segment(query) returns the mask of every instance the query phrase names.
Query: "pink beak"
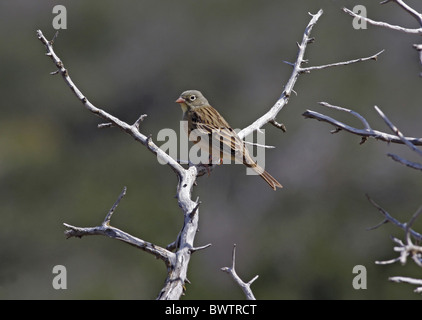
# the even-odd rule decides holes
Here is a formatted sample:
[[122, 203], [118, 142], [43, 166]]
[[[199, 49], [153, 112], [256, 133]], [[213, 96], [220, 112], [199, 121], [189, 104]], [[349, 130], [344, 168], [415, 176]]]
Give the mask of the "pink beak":
[[184, 99], [181, 97], [180, 97], [174, 102], [179, 103], [185, 103], [185, 99]]

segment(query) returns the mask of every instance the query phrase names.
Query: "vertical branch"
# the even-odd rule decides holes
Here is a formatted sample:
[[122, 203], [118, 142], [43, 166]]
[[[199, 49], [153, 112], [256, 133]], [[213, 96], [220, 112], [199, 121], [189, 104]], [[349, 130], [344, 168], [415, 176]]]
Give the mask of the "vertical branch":
[[[152, 141], [151, 137], [141, 133], [140, 124], [147, 115], [142, 115], [132, 124], [128, 124], [107, 112], [93, 105], [78, 88], [72, 80], [63, 62], [56, 54], [53, 49], [53, 41], [48, 41], [39, 29], [36, 35], [46, 48], [46, 55], [51, 58], [57, 68], [52, 74], [60, 74], [67, 85], [82, 104], [84, 108], [108, 123], [99, 125], [102, 128], [117, 127], [147, 148], [151, 152], [158, 157], [165, 160], [169, 167], [176, 173], [178, 180], [176, 198], [184, 216], [183, 226], [175, 241], [165, 249], [135, 237], [109, 225], [112, 215], [127, 190], [124, 190], [105, 218], [101, 226], [90, 228], [81, 228], [65, 224], [68, 230], [66, 235], [80, 237], [87, 235], [103, 235], [126, 242], [152, 254], [166, 262], [167, 269], [167, 276], [164, 286], [156, 299], [179, 299], [184, 292], [189, 262], [192, 253], [207, 246], [195, 248], [194, 243], [195, 236], [198, 229], [199, 217], [199, 202], [192, 200], [192, 190], [198, 176], [205, 172], [198, 167], [192, 165], [187, 169], [183, 168], [178, 162], [163, 151]], [[299, 49], [295, 63], [288, 63], [294, 68], [280, 97], [270, 110], [250, 125], [242, 130], [238, 134], [241, 139], [268, 123], [272, 124], [278, 128], [285, 130], [284, 126], [278, 123], [275, 118], [281, 110], [288, 102], [299, 75], [313, 71], [335, 66], [341, 66], [369, 60], [375, 60], [380, 53], [369, 57], [319, 66], [303, 68], [303, 64], [307, 63], [304, 57], [307, 46], [315, 40], [309, 36], [312, 30], [324, 11], [319, 10], [317, 14], [313, 15], [304, 32], [302, 40], [298, 45]], [[228, 272], [244, 291], [248, 299], [256, 299], [249, 287], [259, 277], [257, 276], [245, 284], [237, 275], [235, 269], [235, 245], [233, 251], [231, 268], [223, 268], [223, 271]]]
[[236, 284], [238, 284], [241, 288], [245, 295], [247, 300], [256, 300], [256, 299], [250, 287], [251, 285], [259, 276], [257, 275], [248, 282], [246, 283], [238, 276], [235, 269], [236, 249], [236, 245], [235, 243], [233, 247], [232, 258], [232, 266], [230, 267], [225, 267], [221, 268], [221, 270], [227, 273], [232, 277]]
[[251, 133], [259, 129], [263, 126], [269, 122], [274, 120], [277, 115], [281, 110], [288, 102], [294, 86], [300, 74], [302, 73], [301, 66], [304, 62], [304, 56], [307, 45], [314, 40], [310, 38], [310, 34], [314, 25], [315, 25], [323, 13], [322, 8], [318, 13], [314, 15], [310, 14], [312, 18], [305, 29], [304, 35], [300, 44], [298, 44], [299, 49], [296, 61], [294, 64], [290, 64], [294, 67], [291, 75], [279, 99], [268, 112], [255, 121], [250, 125], [242, 130], [238, 134], [241, 139], [247, 136]]
[[265, 125], [265, 124], [270, 123], [279, 128], [285, 131], [284, 125], [279, 124], [275, 119], [278, 114], [289, 101], [290, 95], [294, 92], [294, 87], [298, 79], [299, 75], [316, 70], [320, 70], [333, 67], [342, 66], [363, 62], [371, 60], [376, 61], [378, 57], [384, 50], [368, 57], [361, 58], [317, 66], [303, 67], [303, 64], [308, 62], [304, 57], [306, 49], [308, 44], [312, 43], [316, 40], [310, 36], [313, 28], [323, 13], [323, 10], [319, 10], [317, 14], [314, 15], [310, 14], [312, 17], [305, 30], [301, 43], [296, 43], [299, 49], [295, 63], [285, 62], [293, 67], [293, 70], [288, 80], [280, 97], [270, 110], [250, 125], [239, 132], [238, 135], [242, 139]]
[[[66, 237], [81, 237], [87, 235], [104, 235], [130, 244], [152, 254], [166, 262], [168, 272], [164, 287], [160, 292], [158, 299], [179, 299], [183, 293], [187, 279], [186, 275], [188, 268], [191, 254], [190, 250], [193, 246], [196, 233], [198, 228], [199, 214], [196, 202], [191, 199], [192, 190], [198, 174], [198, 170], [194, 165], [185, 170], [178, 162], [163, 151], [152, 141], [151, 136], [146, 136], [140, 132], [140, 124], [147, 115], [142, 115], [131, 125], [95, 106], [85, 97], [72, 80], [62, 61], [54, 51], [53, 46], [57, 33], [52, 41], [48, 41], [39, 29], [36, 35], [46, 48], [46, 55], [51, 58], [58, 69], [51, 74], [61, 74], [65, 82], [87, 110], [105, 120], [107, 124], [101, 124], [99, 128], [117, 127], [134, 138], [138, 142], [145, 146], [151, 152], [165, 161], [178, 176], [177, 198], [179, 206], [184, 214], [184, 225], [178, 237], [178, 246], [175, 253], [146, 241], [142, 240], [114, 227], [110, 226], [111, 217], [118, 204], [125, 194], [127, 189], [123, 190], [116, 202], [110, 210], [101, 226], [84, 228], [66, 224]], [[195, 208], [196, 214], [191, 214]]]

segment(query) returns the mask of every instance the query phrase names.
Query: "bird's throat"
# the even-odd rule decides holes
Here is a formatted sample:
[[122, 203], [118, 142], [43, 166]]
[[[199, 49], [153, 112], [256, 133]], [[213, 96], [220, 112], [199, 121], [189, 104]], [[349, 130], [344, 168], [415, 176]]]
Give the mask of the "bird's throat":
[[185, 113], [188, 111], [188, 107], [185, 103], [181, 103], [180, 105], [184, 114]]

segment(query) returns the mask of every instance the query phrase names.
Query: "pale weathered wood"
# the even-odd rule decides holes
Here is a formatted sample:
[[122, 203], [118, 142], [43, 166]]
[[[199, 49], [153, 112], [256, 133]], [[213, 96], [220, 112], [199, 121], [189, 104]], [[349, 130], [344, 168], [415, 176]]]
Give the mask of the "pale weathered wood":
[[[122, 241], [151, 254], [165, 262], [167, 269], [167, 277], [157, 299], [179, 299], [185, 290], [185, 283], [188, 282], [187, 275], [188, 267], [191, 255], [196, 251], [207, 248], [209, 245], [194, 247], [195, 236], [198, 229], [200, 199], [192, 200], [192, 189], [198, 177], [212, 170], [215, 166], [194, 165], [188, 161], [189, 167], [186, 169], [181, 166], [178, 160], [171, 157], [162, 150], [153, 142], [151, 137], [141, 133], [140, 126], [146, 115], [141, 115], [133, 124], [129, 124], [115, 117], [104, 110], [93, 105], [75, 85], [63, 63], [53, 50], [53, 44], [57, 37], [57, 32], [52, 41], [48, 41], [39, 29], [36, 36], [44, 45], [47, 51], [46, 55], [50, 57], [58, 69], [50, 74], [60, 74], [65, 82], [87, 110], [106, 121], [97, 127], [101, 128], [118, 127], [144, 146], [159, 158], [163, 159], [178, 177], [176, 198], [184, 216], [183, 226], [175, 241], [164, 248], [131, 235], [110, 225], [111, 216], [126, 192], [125, 188], [115, 204], [110, 210], [102, 224], [95, 227], [78, 227], [67, 224], [65, 233], [67, 237], [80, 237], [90, 235], [101, 235]], [[313, 71], [330, 67], [344, 65], [376, 59], [381, 52], [369, 57], [314, 67], [302, 67], [307, 61], [304, 56], [307, 45], [315, 40], [309, 36], [313, 27], [324, 11], [320, 10], [313, 16], [305, 29], [302, 42], [298, 45], [299, 49], [295, 63], [288, 63], [293, 66], [293, 71], [279, 99], [269, 111], [250, 125], [239, 132], [240, 138], [244, 138], [268, 123], [272, 124], [285, 132], [285, 126], [276, 121], [276, 116], [288, 102], [299, 75]], [[243, 282], [237, 275], [234, 269], [235, 263], [235, 250], [233, 250], [233, 267], [223, 269], [230, 273], [237, 283], [244, 291], [248, 299], [255, 298], [250, 288], [251, 283], [256, 280], [257, 276], [247, 283]]]

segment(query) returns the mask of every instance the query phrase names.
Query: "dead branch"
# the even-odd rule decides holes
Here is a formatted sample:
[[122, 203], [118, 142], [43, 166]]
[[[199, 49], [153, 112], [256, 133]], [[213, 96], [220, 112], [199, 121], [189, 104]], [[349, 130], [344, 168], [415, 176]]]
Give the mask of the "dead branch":
[[[179, 299], [185, 289], [185, 283], [188, 282], [186, 275], [190, 259], [192, 253], [205, 248], [210, 245], [197, 247], [193, 245], [198, 226], [199, 216], [199, 202], [191, 199], [192, 190], [197, 178], [211, 170], [213, 166], [194, 165], [190, 163], [187, 169], [183, 168], [177, 160], [172, 158], [157, 146], [152, 140], [151, 135], [147, 136], [141, 133], [140, 126], [146, 115], [141, 115], [133, 124], [129, 124], [108, 113], [104, 110], [94, 106], [78, 88], [72, 80], [62, 61], [53, 50], [53, 46], [57, 33], [52, 41], [48, 41], [39, 29], [36, 35], [46, 48], [46, 55], [51, 58], [57, 69], [51, 74], [60, 74], [70, 89], [87, 110], [106, 121], [99, 128], [117, 127], [143, 145], [151, 152], [161, 159], [177, 174], [178, 180], [176, 197], [184, 215], [184, 221], [183, 226], [175, 241], [168, 245], [165, 249], [130, 235], [110, 225], [110, 220], [113, 213], [126, 191], [122, 192], [115, 204], [109, 212], [101, 226], [84, 228], [77, 227], [67, 224], [66, 237], [81, 237], [87, 235], [102, 235], [123, 241], [154, 255], [166, 263], [168, 272], [164, 286], [160, 292], [157, 299]], [[305, 30], [302, 41], [299, 45], [299, 49], [295, 63], [292, 63], [293, 71], [280, 97], [270, 110], [250, 125], [239, 132], [239, 136], [243, 138], [264, 125], [270, 123], [284, 131], [286, 127], [275, 120], [277, 115], [288, 102], [299, 75], [317, 70], [371, 60], [376, 60], [380, 52], [369, 57], [314, 67], [305, 67], [301, 66], [308, 61], [303, 58], [308, 44], [315, 41], [310, 36], [311, 30], [324, 11], [319, 10], [317, 14], [313, 15]], [[235, 254], [233, 251], [233, 272], [228, 269], [226, 270], [234, 274], [234, 262]], [[257, 277], [245, 284], [247, 289]]]
[[[353, 127], [331, 117], [309, 109], [305, 111], [302, 115], [307, 119], [313, 119], [331, 124], [335, 127], [335, 131], [332, 133], [336, 133], [342, 130], [364, 138], [372, 138], [390, 143], [404, 144], [403, 140], [399, 136], [387, 133], [372, 129], [368, 122], [365, 118], [355, 111], [350, 110], [345, 108], [334, 106], [326, 102], [320, 102], [319, 104], [323, 106], [335, 109], [346, 112], [352, 114], [358, 118], [363, 122], [365, 128], [361, 129]], [[406, 141], [414, 145], [422, 145], [422, 138], [405, 137]]]
[[[37, 38], [43, 43], [47, 51], [46, 55], [50, 57], [58, 69], [54, 74], [60, 74], [63, 78], [65, 82], [87, 110], [107, 121], [105, 125], [99, 127], [107, 127], [111, 126], [119, 128], [146, 147], [151, 152], [166, 162], [177, 175], [179, 179], [177, 190], [177, 195], [178, 203], [184, 214], [184, 225], [178, 236], [179, 244], [177, 252], [169, 254], [169, 251], [153, 244], [143, 241], [107, 224], [110, 219], [114, 209], [110, 211], [106, 219], [102, 225], [98, 227], [88, 228], [81, 228], [65, 224], [68, 229], [66, 232], [66, 237], [76, 236], [80, 237], [84, 235], [105, 235], [112, 238], [123, 241], [155, 255], [166, 262], [168, 272], [165, 284], [157, 299], [178, 299], [183, 294], [187, 271], [195, 236], [198, 228], [199, 214], [192, 215], [190, 214], [194, 209], [198, 212], [197, 203], [191, 199], [191, 193], [199, 171], [196, 166], [191, 166], [185, 170], [178, 162], [163, 151], [152, 141], [151, 136], [147, 136], [141, 133], [139, 128], [146, 115], [142, 115], [131, 125], [115, 117], [103, 110], [93, 105], [82, 93], [70, 78], [69, 73], [61, 59], [57, 56], [53, 49], [53, 45], [54, 41], [48, 41], [44, 36], [40, 30], [37, 30]], [[119, 200], [124, 194], [123, 192]]]
[[[418, 233], [411, 228], [415, 221], [422, 213], [422, 206], [415, 212], [407, 223], [402, 223], [393, 217], [385, 210], [377, 204], [367, 194], [367, 197], [371, 204], [379, 210], [385, 218], [382, 222], [374, 227], [370, 228], [371, 230], [375, 229], [384, 224], [389, 222], [405, 231], [405, 240], [403, 241], [395, 237], [391, 237], [396, 246], [392, 249], [396, 252], [399, 252], [399, 256], [389, 260], [379, 261], [375, 261], [376, 264], [383, 265], [391, 264], [399, 262], [403, 265], [407, 264], [407, 260], [410, 256], [415, 264], [422, 268], [422, 246], [413, 243], [412, 237], [418, 242], [422, 242], [422, 235]], [[389, 280], [395, 282], [405, 282], [418, 285], [422, 284], [422, 280], [404, 277], [390, 277]], [[422, 293], [422, 287], [419, 287], [413, 291], [418, 293]]]
[[232, 266], [230, 267], [225, 267], [221, 268], [221, 270], [227, 273], [232, 277], [235, 282], [235, 283], [239, 285], [246, 296], [247, 301], [248, 300], [256, 300], [256, 299], [250, 287], [251, 285], [259, 276], [257, 275], [248, 282], [246, 283], [238, 276], [235, 269], [236, 249], [236, 245], [235, 243], [233, 247], [232, 258]]
[[376, 61], [378, 57], [383, 51], [383, 50], [371, 56], [347, 61], [318, 66], [304, 67], [302, 65], [308, 62], [304, 57], [306, 49], [308, 44], [312, 43], [316, 40], [310, 37], [311, 31], [323, 13], [323, 10], [319, 10], [317, 14], [314, 15], [310, 14], [312, 18], [305, 29], [305, 31], [301, 43], [297, 44], [299, 49], [295, 63], [285, 62], [293, 67], [293, 70], [288, 80], [280, 97], [269, 111], [251, 124], [239, 132], [238, 134], [242, 139], [253, 132], [262, 128], [265, 124], [270, 123], [283, 130], [283, 125], [277, 123], [276, 118], [277, 115], [288, 102], [292, 92], [294, 92], [293, 88], [299, 76], [304, 73], [310, 73], [311, 71], [324, 69], [329, 67], [342, 66], [367, 61], [371, 60]]
[[[350, 113], [359, 119], [364, 125], [364, 129], [355, 128], [328, 116], [311, 110], [308, 110], [301, 115], [308, 119], [314, 119], [329, 123], [335, 127], [335, 130], [331, 133], [336, 133], [342, 130], [346, 131], [355, 135], [361, 136], [361, 143], [365, 142], [369, 137], [384, 141], [390, 143], [404, 144], [419, 155], [422, 156], [422, 151], [415, 146], [422, 145], [422, 138], [406, 137], [402, 133], [387, 117], [378, 106], [374, 106], [375, 109], [394, 134], [390, 134], [372, 129], [367, 120], [357, 112], [341, 107], [331, 105], [326, 102], [319, 102], [320, 105], [341, 111]], [[415, 169], [421, 170], [422, 164], [420, 164], [406, 160], [394, 154], [388, 154], [392, 159]]]
[[375, 229], [384, 224], [389, 222], [403, 230], [411, 235], [418, 241], [422, 241], [422, 234], [419, 233], [408, 227], [406, 223], [402, 223], [400, 222], [396, 219], [384, 209], [376, 203], [373, 199], [368, 196], [370, 195], [366, 195], [371, 204], [384, 216], [384, 220], [376, 226], [369, 228], [369, 230], [371, 230]]
[[400, 283], [408, 283], [414, 285], [420, 286], [421, 287], [417, 287], [414, 291], [416, 293], [422, 293], [422, 279], [417, 279], [406, 277], [397, 276], [395, 277], [389, 277], [389, 280], [393, 282]]
[[64, 223], [64, 225], [67, 229], [65, 231], [66, 238], [77, 237], [82, 238], [80, 237], [91, 235], [101, 235], [122, 241], [153, 255], [158, 259], [163, 260], [169, 269], [174, 263], [175, 255], [173, 252], [151, 243], [135, 237], [121, 230], [110, 225], [110, 221], [113, 214], [118, 205], [126, 193], [126, 188], [125, 186], [122, 192], [107, 214], [104, 220], [100, 226], [92, 227], [85, 227], [83, 228], [74, 226]]
[[[407, 34], [411, 34], [422, 35], [422, 14], [410, 6], [406, 4], [403, 0], [384, 0], [379, 4], [385, 4], [391, 2], [395, 3], [408, 13], [414, 18], [415, 18], [420, 26], [419, 28], [406, 28], [401, 26], [395, 25], [390, 24], [382, 21], [376, 21], [368, 18], [364, 16], [359, 15], [348, 9], [344, 7], [342, 10], [346, 13], [355, 18], [361, 19], [366, 22], [372, 25], [396, 31], [402, 32]], [[422, 65], [422, 44], [414, 44], [413, 46], [419, 53], [419, 60]]]
[[[374, 26], [382, 27], [385, 28], [409, 34], [422, 34], [422, 28], [406, 28], [401, 26], [395, 25], [380, 21], [376, 21], [371, 19], [364, 16], [359, 15], [355, 13], [351, 10], [347, 8], [343, 8], [342, 10], [346, 13], [355, 18], [357, 18], [361, 19]], [[395, 1], [393, 2], [397, 2], [399, 1]]]

